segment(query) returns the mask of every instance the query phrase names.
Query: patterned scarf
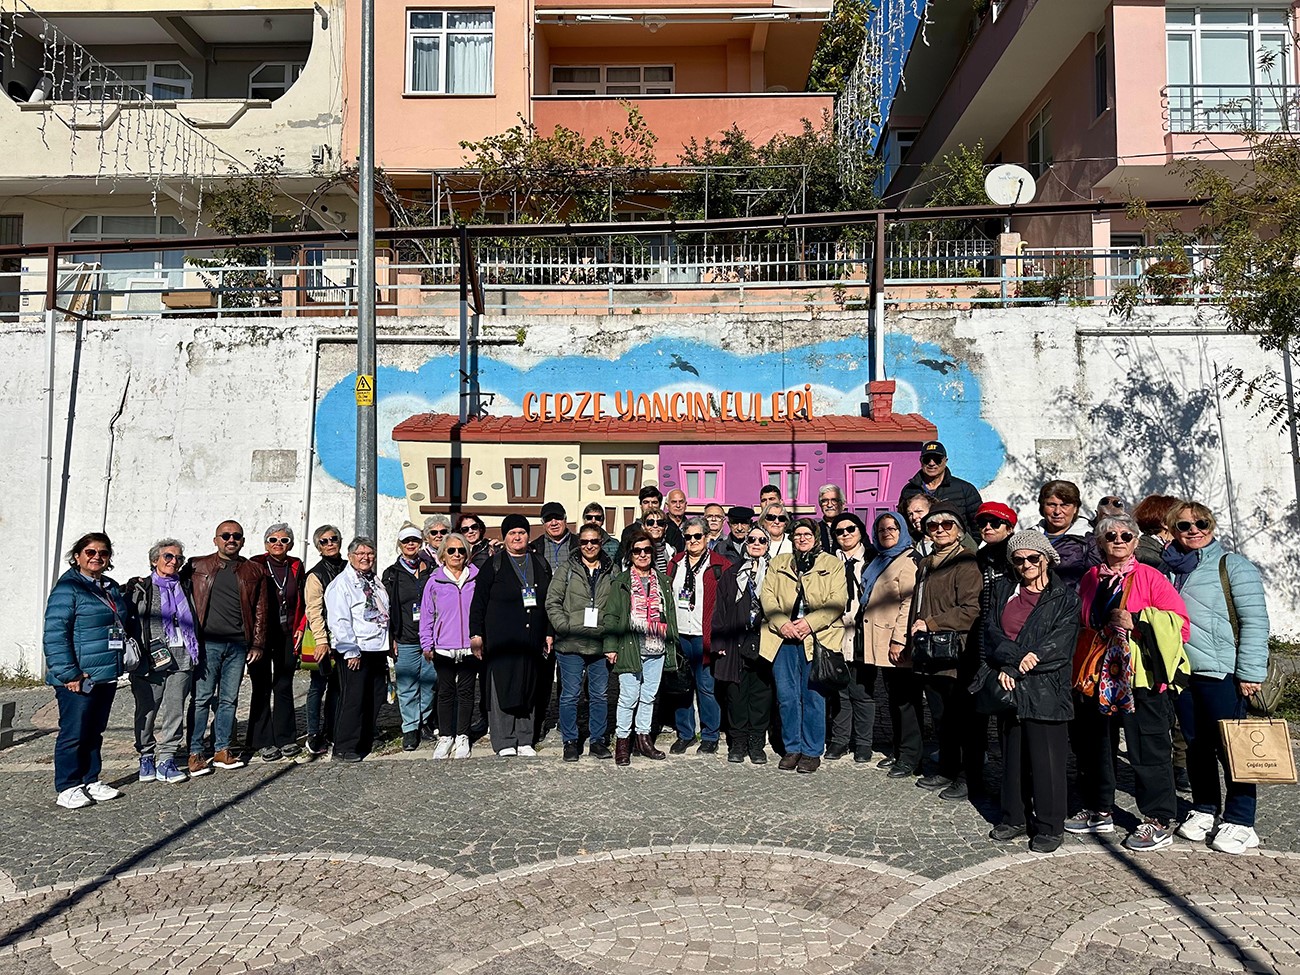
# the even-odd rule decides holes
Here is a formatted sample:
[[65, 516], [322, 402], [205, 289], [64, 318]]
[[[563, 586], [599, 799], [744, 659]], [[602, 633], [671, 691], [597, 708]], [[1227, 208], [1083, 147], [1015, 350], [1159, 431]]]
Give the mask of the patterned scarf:
[[630, 622], [633, 631], [643, 636], [643, 655], [653, 656], [666, 653], [666, 640], [667, 626], [663, 621], [661, 613], [661, 597], [656, 576], [640, 577], [635, 573], [630, 576], [631, 600]]
[[151, 574], [151, 581], [160, 591], [162, 598], [161, 612], [164, 632], [171, 646], [176, 643], [178, 629], [191, 661], [197, 664], [199, 651], [194, 619], [190, 609], [189, 603], [177, 577], [173, 576], [163, 576], [155, 571]]
[[1104, 564], [1099, 569], [1100, 579], [1090, 615], [1090, 622], [1100, 635], [1104, 648], [1097, 688], [1098, 707], [1102, 714], [1115, 715], [1123, 712], [1134, 713], [1133, 685], [1133, 663], [1129, 630], [1109, 623], [1111, 611], [1124, 607], [1126, 584], [1131, 578], [1136, 561], [1131, 559], [1124, 565], [1112, 570]]
[[383, 587], [376, 583], [376, 578], [373, 572], [363, 574], [358, 572], [358, 576], [365, 599], [363, 617], [366, 621], [373, 622], [382, 627], [387, 625], [389, 621], [387, 594]]

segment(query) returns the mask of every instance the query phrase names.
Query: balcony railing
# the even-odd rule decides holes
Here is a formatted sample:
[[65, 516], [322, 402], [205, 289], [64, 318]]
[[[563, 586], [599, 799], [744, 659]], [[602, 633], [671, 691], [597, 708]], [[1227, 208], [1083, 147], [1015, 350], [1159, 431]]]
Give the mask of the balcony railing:
[[1172, 133], [1232, 132], [1241, 131], [1264, 132], [1300, 131], [1300, 85], [1171, 85], [1166, 88], [1168, 130]]

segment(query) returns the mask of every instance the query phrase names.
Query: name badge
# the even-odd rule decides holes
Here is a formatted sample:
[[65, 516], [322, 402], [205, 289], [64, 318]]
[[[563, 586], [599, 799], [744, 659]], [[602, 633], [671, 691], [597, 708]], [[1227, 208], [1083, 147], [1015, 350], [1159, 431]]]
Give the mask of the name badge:
[[584, 608], [584, 620], [583, 624], [585, 627], [594, 628], [598, 626], [598, 611], [596, 606], [589, 606]]
[[169, 641], [168, 646], [173, 649], [180, 649], [184, 647], [184, 639], [178, 625], [175, 629], [175, 634]]
[[114, 624], [110, 627], [108, 639], [108, 649], [117, 653], [122, 653], [125, 648], [125, 634], [119, 625]]
[[692, 594], [683, 588], [678, 595], [678, 604], [679, 608], [690, 609], [692, 606]]
[[536, 595], [536, 586], [524, 586], [522, 589], [522, 603], [525, 608], [534, 608], [538, 605]]
[[417, 604], [412, 604], [412, 622], [420, 623], [421, 615], [420, 606]]
[[173, 662], [171, 653], [169, 648], [158, 643], [151, 646], [151, 659], [155, 669], [165, 669], [171, 666]]

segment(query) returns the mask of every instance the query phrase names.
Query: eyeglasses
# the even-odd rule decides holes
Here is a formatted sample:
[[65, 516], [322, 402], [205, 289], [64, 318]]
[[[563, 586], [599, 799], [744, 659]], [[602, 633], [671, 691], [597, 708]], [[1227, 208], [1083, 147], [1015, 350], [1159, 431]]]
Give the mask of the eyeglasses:
[[651, 547], [640, 546], [638, 547], [634, 547], [631, 551], [634, 556], [643, 556], [652, 554], [653, 550]]
[[1180, 520], [1176, 524], [1177, 531], [1185, 533], [1190, 531], [1194, 527], [1202, 531], [1208, 531], [1211, 527], [1210, 521], [1203, 519], [1198, 519], [1194, 521]]
[[662, 526], [666, 524], [666, 520], [659, 518], [647, 518], [643, 520], [643, 524], [649, 527]]
[[925, 528], [930, 531], [935, 530], [951, 531], [957, 528], [957, 522], [949, 519], [942, 520], [928, 521]]
[[357, 550], [351, 554], [358, 559], [375, 559], [375, 553], [370, 550]]
[[1124, 503], [1122, 499], [1117, 497], [1109, 496], [1102, 498], [1099, 502], [1099, 506], [1106, 506], [1120, 508], [1124, 508]]
[[604, 522], [604, 514], [594, 512], [584, 515], [584, 521], [591, 522]]
[[709, 514], [705, 513], [704, 517], [707, 521], [714, 522], [719, 522], [723, 520], [724, 516], [720, 514]]
[[839, 500], [835, 498], [825, 498], [819, 500], [819, 507], [834, 506], [839, 506]]
[[1127, 531], [1119, 532], [1111, 531], [1104, 534], [1104, 540], [1114, 543], [1118, 540], [1127, 543], [1132, 541], [1135, 537], [1133, 533]]
[[583, 539], [579, 541], [579, 546], [599, 546], [601, 543], [599, 539]]
[[159, 556], [161, 561], [168, 564], [180, 561], [182, 556], [172, 553], [163, 553]]
[[765, 520], [770, 522], [785, 523], [789, 522], [789, 517], [785, 515], [765, 515]]
[[404, 546], [414, 544], [419, 544], [420, 540], [419, 538], [410, 537], [408, 538], [404, 538], [399, 540], [399, 545]]
[[459, 555], [463, 555], [467, 554], [467, 550], [462, 547], [449, 547], [444, 549], [444, 554], [448, 556]]
[[431, 528], [424, 533], [428, 536], [444, 536], [448, 534], [448, 529], [439, 529]]
[[988, 517], [976, 518], [976, 526], [980, 529], [1000, 527], [1005, 525], [1009, 528], [1009, 523], [997, 518]]
[[291, 544], [292, 539], [287, 537], [270, 537], [266, 539], [266, 544], [281, 544], [286, 545]]
[[942, 455], [933, 454], [929, 455], [923, 455], [921, 459], [921, 464], [935, 464], [940, 463], [945, 459]]
[[222, 540], [227, 541], [235, 540], [240, 541], [244, 540], [244, 535], [241, 533], [223, 532], [219, 536]]
[[322, 546], [339, 544], [341, 540], [338, 536], [330, 535], [320, 537], [317, 541], [317, 545]]
[[792, 535], [793, 540], [802, 540], [804, 541], [813, 540], [815, 536], [808, 532], [797, 532]]
[[1042, 560], [1044, 556], [1038, 553], [1034, 553], [1026, 556], [1011, 556], [1011, 563], [1018, 566], [1027, 563], [1034, 565], [1038, 565]]
[[102, 558], [106, 559], [111, 556], [111, 552], [106, 549], [100, 549], [84, 548], [81, 554], [88, 558]]
[[696, 532], [692, 533], [684, 533], [683, 538], [687, 541], [694, 541], [703, 539], [706, 536], [701, 532]]
[[459, 529], [460, 533], [479, 532], [480, 530], [477, 525], [471, 524], [461, 525]]
[[882, 524], [875, 530], [880, 534], [899, 533], [901, 529], [895, 524], [892, 521], [887, 524]]

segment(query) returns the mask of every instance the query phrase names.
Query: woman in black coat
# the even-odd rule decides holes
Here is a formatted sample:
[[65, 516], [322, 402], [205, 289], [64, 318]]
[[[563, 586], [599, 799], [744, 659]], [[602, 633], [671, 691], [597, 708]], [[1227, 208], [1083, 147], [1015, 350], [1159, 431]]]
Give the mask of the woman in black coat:
[[760, 636], [766, 621], [759, 597], [768, 565], [769, 538], [761, 528], [754, 528], [746, 538], [742, 559], [725, 570], [719, 579], [712, 620], [711, 641], [714, 677], [720, 684], [719, 693], [725, 695], [730, 723], [728, 742], [728, 762], [741, 764], [747, 755], [753, 764], [766, 764], [765, 745], [772, 717], [773, 683], [773, 664], [759, 655]]
[[1030, 832], [1030, 849], [1043, 854], [1055, 851], [1061, 844], [1067, 807], [1066, 761], [1068, 752], [1068, 722], [1072, 717], [1071, 666], [1080, 623], [1080, 598], [1052, 569], [1060, 560], [1055, 548], [1039, 531], [1022, 531], [1012, 536], [1006, 544], [1014, 576], [997, 580], [984, 633], [984, 659], [1003, 688], [1013, 693], [1014, 711], [998, 715], [1004, 765], [1001, 793], [1002, 818], [989, 837], [1003, 843]]

